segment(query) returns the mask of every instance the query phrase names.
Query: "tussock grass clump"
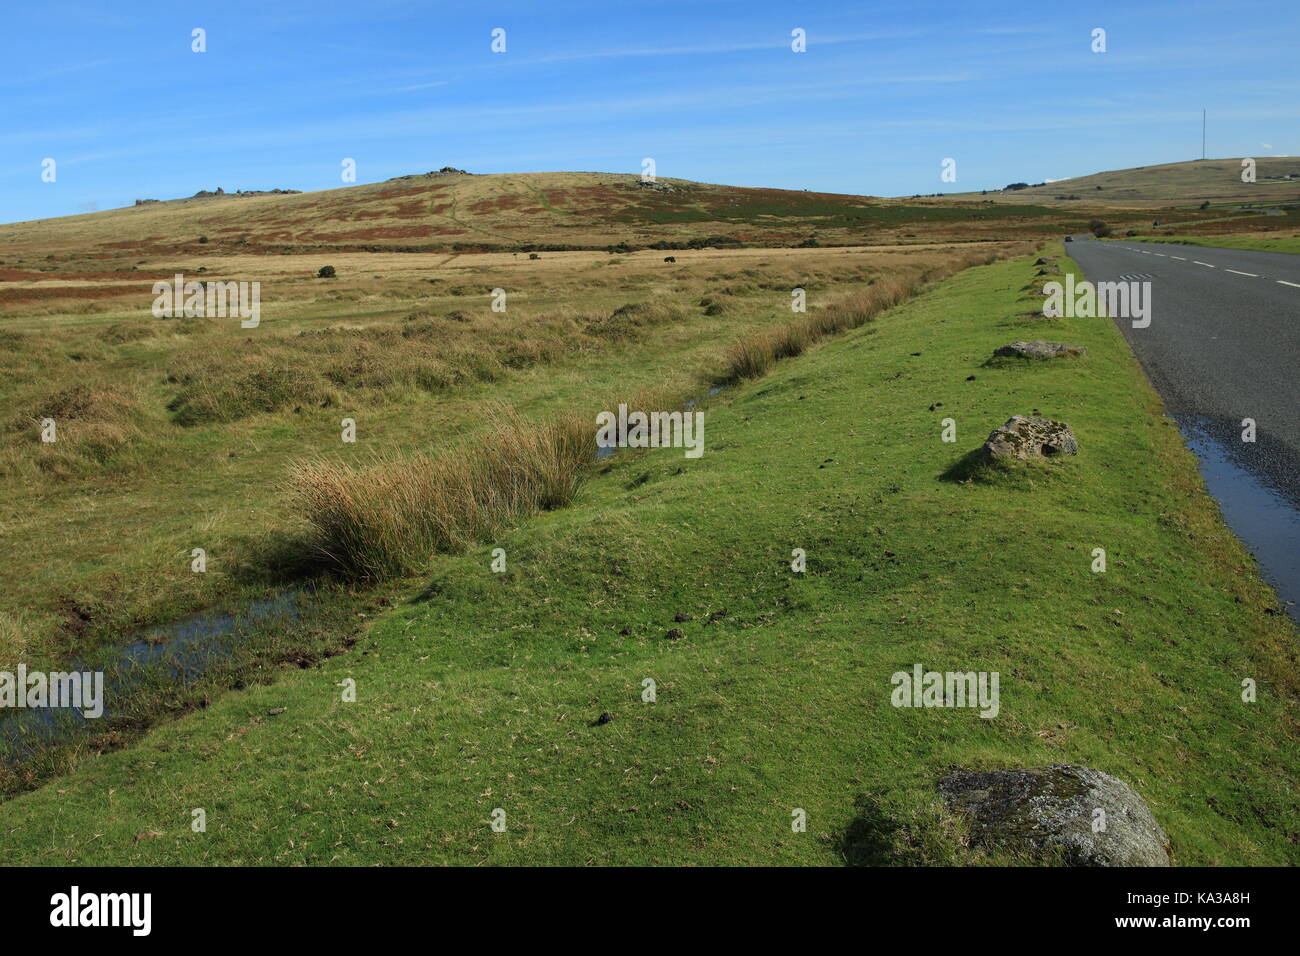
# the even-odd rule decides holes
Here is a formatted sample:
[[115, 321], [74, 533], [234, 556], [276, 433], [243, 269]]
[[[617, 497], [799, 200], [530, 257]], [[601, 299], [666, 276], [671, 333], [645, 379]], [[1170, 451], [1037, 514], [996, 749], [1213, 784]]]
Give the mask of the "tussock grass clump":
[[118, 388], [93, 386], [85, 383], [80, 383], [53, 391], [37, 403], [35, 418], [49, 417], [61, 421], [122, 422], [129, 419], [135, 412], [138, 406], [134, 398]]
[[[0, 452], [0, 475], [71, 477], [94, 472], [120, 457], [121, 452], [142, 437], [146, 417], [133, 387], [117, 383], [81, 382], [73, 385], [54, 389], [34, 399], [18, 399], [20, 412], [4, 425], [4, 447]], [[45, 419], [53, 419], [55, 440], [49, 443], [42, 440]]]
[[312, 528], [315, 548], [328, 563], [351, 576], [378, 580], [420, 570], [434, 553], [456, 553], [515, 524], [533, 513], [563, 507], [572, 501], [595, 454], [595, 427], [577, 417], [540, 425], [523, 420], [511, 410], [496, 407], [491, 413], [500, 422], [486, 438], [435, 459], [423, 454], [380, 460], [359, 468], [333, 461], [302, 462], [292, 470], [291, 480], [296, 506]]
[[98, 332], [98, 338], [103, 341], [112, 345], [121, 345], [139, 341], [152, 337], [155, 333], [155, 328], [144, 322], [117, 322]]
[[668, 324], [678, 324], [688, 322], [692, 316], [687, 308], [667, 297], [653, 297], [645, 301], [630, 303], [620, 306], [607, 316], [589, 316], [579, 320], [584, 332], [608, 341], [618, 341], [634, 339], [643, 331]]
[[723, 316], [732, 314], [734, 306], [731, 297], [725, 294], [718, 295], [706, 295], [701, 299], [699, 304], [704, 310], [704, 314], [708, 316]]
[[254, 355], [232, 365], [228, 356], [212, 360], [201, 358], [191, 363], [179, 363], [171, 377], [182, 385], [181, 391], [168, 405], [178, 425], [194, 425], [206, 422], [229, 422], [262, 412], [273, 412], [293, 404], [323, 404], [327, 397], [326, 387], [315, 371], [264, 355]]
[[8, 329], [0, 329], [0, 350], [17, 353], [23, 352], [29, 349], [31, 337], [24, 333]]

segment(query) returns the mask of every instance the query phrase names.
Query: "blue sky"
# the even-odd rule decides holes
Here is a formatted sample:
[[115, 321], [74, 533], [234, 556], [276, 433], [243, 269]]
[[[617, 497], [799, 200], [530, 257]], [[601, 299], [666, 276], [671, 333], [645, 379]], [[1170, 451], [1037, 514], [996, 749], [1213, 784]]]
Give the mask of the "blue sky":
[[[1201, 107], [1209, 108], [1209, 156], [1300, 155], [1300, 3], [1290, 0], [1122, 3], [780, 3], [763, 0], [448, 2], [289, 0], [99, 4], [55, 1], [6, 5], [0, 51], [0, 222], [126, 206], [137, 198], [174, 198], [203, 189], [334, 188], [343, 158], [355, 158], [359, 183], [452, 165], [476, 172], [587, 170], [639, 172], [642, 157], [654, 157], [659, 175], [722, 183], [886, 195], [979, 189], [1199, 157]], [[957, 183], [940, 182], [940, 165], [948, 156], [957, 160]], [[191, 52], [191, 30], [206, 29], [207, 53]], [[793, 28], [807, 31], [807, 53], [789, 49]], [[506, 53], [491, 52], [491, 30], [506, 30]], [[1106, 53], [1092, 53], [1092, 29], [1106, 29]], [[56, 182], [41, 182], [43, 159], [57, 161]]]

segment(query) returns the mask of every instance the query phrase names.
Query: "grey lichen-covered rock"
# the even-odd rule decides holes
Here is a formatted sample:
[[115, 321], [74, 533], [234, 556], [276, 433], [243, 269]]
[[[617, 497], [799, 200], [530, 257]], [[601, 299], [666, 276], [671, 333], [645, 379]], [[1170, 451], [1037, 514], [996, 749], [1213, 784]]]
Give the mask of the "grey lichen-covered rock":
[[1078, 453], [1078, 443], [1069, 425], [1049, 419], [1016, 415], [992, 431], [983, 446], [983, 452], [989, 459], [1000, 460], [1014, 459], [1025, 460]]
[[1086, 354], [1086, 348], [1039, 340], [1013, 342], [995, 350], [994, 355], [1002, 357], [1016, 357], [1034, 359], [1045, 359], [1081, 356]]
[[1170, 866], [1169, 840], [1140, 796], [1121, 780], [1107, 773], [1076, 765], [1055, 765], [1047, 767], [994, 771], [959, 771], [939, 779], [937, 788], [950, 807], [968, 817], [972, 844], [1042, 857], [1059, 853], [1065, 864], [1079, 866]]

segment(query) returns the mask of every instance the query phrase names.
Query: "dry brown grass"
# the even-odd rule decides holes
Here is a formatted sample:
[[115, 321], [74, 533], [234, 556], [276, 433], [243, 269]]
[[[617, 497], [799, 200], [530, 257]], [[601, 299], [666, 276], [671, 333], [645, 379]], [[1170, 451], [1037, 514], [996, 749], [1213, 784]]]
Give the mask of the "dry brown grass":
[[537, 512], [570, 504], [595, 453], [595, 430], [584, 421], [572, 418], [540, 425], [525, 421], [510, 409], [497, 407], [489, 411], [498, 422], [492, 433], [472, 445], [435, 459], [423, 454], [377, 461], [362, 469], [335, 462], [304, 462], [292, 469], [291, 480], [297, 505], [313, 529], [316, 549], [330, 564], [349, 575], [376, 579], [419, 570], [433, 553], [455, 553]]
[[495, 381], [510, 371], [551, 364], [579, 353], [589, 353], [637, 339], [655, 328], [686, 323], [693, 317], [688, 307], [663, 297], [652, 296], [644, 301], [625, 304], [609, 313], [590, 311], [529, 315], [514, 311], [498, 315], [481, 309], [476, 317], [455, 310], [442, 317], [423, 311], [409, 314], [404, 321], [381, 327], [335, 327], [249, 340], [237, 350], [217, 351], [204, 339], [180, 351], [171, 363], [167, 380], [179, 388], [169, 407], [179, 425], [231, 421], [288, 408], [334, 407], [342, 403], [342, 395], [397, 393], [405, 391], [436, 392], [474, 383]]
[[918, 256], [913, 267], [881, 280], [826, 309], [808, 314], [778, 327], [749, 336], [736, 342], [726, 355], [724, 378], [730, 382], [765, 375], [775, 362], [801, 354], [818, 341], [861, 326], [897, 305], [929, 284], [943, 279], [973, 265], [988, 264], [1003, 255], [1006, 250], [999, 249], [924, 258]]

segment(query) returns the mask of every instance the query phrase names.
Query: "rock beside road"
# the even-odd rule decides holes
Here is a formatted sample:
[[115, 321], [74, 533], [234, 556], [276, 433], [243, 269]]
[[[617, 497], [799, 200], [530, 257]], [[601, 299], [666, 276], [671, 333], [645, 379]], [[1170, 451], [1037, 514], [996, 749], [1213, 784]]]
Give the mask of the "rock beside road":
[[1000, 849], [1043, 858], [1059, 853], [1065, 864], [1076, 866], [1170, 866], [1170, 842], [1141, 797], [1124, 782], [1109, 774], [1078, 765], [1054, 765], [1046, 767], [993, 771], [959, 771], [939, 779], [937, 788], [950, 807], [969, 819], [972, 844], [991, 849]]
[[998, 348], [994, 351], [994, 356], [1016, 357], [1032, 359], [1045, 359], [1081, 356], [1086, 354], [1086, 348], [1067, 345], [1062, 343], [1055, 343], [1038, 340], [1013, 342]]
[[995, 460], [1024, 460], [1055, 457], [1067, 454], [1078, 454], [1078, 443], [1069, 425], [1049, 419], [1016, 415], [992, 431], [983, 446], [983, 451], [988, 458]]

